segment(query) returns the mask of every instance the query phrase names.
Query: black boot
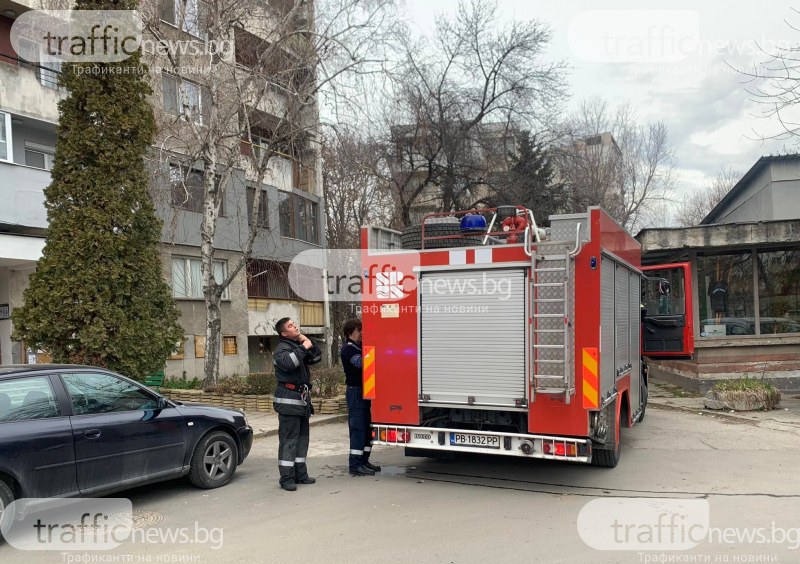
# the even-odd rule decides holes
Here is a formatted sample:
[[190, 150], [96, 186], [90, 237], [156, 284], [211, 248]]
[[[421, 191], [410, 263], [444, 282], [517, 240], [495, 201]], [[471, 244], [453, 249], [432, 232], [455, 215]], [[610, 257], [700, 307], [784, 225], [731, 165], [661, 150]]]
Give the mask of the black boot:
[[353, 476], [374, 476], [375, 472], [363, 464], [355, 468], [350, 468], [350, 474]]
[[381, 470], [381, 466], [379, 465], [373, 464], [368, 461], [365, 461], [361, 464], [365, 467], [373, 471], [374, 472], [380, 472]]

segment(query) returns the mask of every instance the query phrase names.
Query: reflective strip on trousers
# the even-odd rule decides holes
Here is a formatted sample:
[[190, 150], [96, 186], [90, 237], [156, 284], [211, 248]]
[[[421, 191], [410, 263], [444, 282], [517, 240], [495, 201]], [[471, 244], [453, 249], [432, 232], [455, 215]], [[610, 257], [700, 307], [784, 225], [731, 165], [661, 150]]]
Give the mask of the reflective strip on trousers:
[[292, 467], [295, 465], [295, 461], [291, 461], [279, 460], [279, 466]]
[[306, 462], [306, 458], [304, 457], [297, 457], [299, 458], [295, 458], [295, 463], [304, 463]]
[[274, 398], [274, 402], [277, 403], [296, 405], [306, 406], [307, 404], [303, 400], [299, 400], [284, 398], [276, 398], [278, 397]]
[[365, 446], [364, 448], [364, 452], [371, 452], [371, 446]]
[[350, 454], [355, 455], [363, 455], [363, 452], [364, 451], [351, 449], [350, 452]]

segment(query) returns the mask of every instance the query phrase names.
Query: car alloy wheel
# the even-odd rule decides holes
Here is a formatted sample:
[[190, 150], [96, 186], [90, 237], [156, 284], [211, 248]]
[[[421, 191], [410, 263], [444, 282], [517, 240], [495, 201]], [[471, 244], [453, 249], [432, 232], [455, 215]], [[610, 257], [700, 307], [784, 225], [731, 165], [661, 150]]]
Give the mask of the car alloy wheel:
[[209, 478], [216, 481], [226, 474], [230, 472], [233, 461], [233, 451], [225, 442], [218, 440], [210, 444], [207, 448], [204, 455], [203, 463], [205, 471]]
[[223, 486], [232, 479], [238, 464], [238, 450], [237, 445], [232, 436], [225, 431], [211, 431], [199, 441], [194, 450], [191, 461], [190, 480], [197, 487], [208, 489]]

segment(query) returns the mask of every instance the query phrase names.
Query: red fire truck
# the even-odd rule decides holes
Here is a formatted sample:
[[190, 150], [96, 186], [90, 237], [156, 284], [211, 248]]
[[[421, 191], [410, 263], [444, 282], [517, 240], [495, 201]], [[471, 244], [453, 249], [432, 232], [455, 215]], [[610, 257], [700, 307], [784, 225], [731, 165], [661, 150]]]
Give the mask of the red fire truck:
[[[374, 444], [405, 446], [407, 455], [435, 455], [437, 451], [468, 452], [588, 463], [614, 468], [620, 458], [620, 429], [642, 421], [647, 403], [647, 375], [641, 356], [686, 356], [692, 354], [691, 297], [687, 264], [641, 268], [639, 244], [600, 208], [590, 208], [586, 213], [550, 216], [548, 229], [539, 228], [531, 211], [517, 205], [432, 215], [402, 233], [375, 227], [362, 227], [364, 395], [372, 400]], [[643, 314], [643, 288], [657, 288], [645, 304], [653, 310]]]

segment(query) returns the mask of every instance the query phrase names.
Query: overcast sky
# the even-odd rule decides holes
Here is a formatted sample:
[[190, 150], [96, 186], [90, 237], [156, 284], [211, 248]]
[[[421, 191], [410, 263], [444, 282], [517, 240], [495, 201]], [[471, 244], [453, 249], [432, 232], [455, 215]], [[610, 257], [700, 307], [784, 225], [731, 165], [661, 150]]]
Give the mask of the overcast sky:
[[[669, 2], [668, 9], [644, 9], [642, 1], [589, 1], [499, 0], [503, 19], [538, 19], [548, 24], [554, 33], [549, 56], [566, 61], [572, 68], [569, 80], [571, 96], [565, 109], [575, 108], [583, 99], [599, 97], [613, 104], [629, 101], [642, 121], [661, 120], [665, 122], [675, 149], [678, 172], [677, 188], [679, 195], [702, 187], [713, 178], [722, 167], [732, 167], [744, 173], [762, 155], [779, 152], [788, 142], [757, 140], [777, 130], [777, 124], [756, 116], [761, 111], [747, 90], [746, 77], [731, 69], [730, 64], [740, 68], [766, 58], [761, 50], [796, 44], [800, 38], [800, 21], [800, 16], [786, 0], [736, 1], [705, 0]], [[435, 14], [454, 12], [459, 0], [406, 0], [406, 7], [410, 20], [424, 32], [431, 31]]]

